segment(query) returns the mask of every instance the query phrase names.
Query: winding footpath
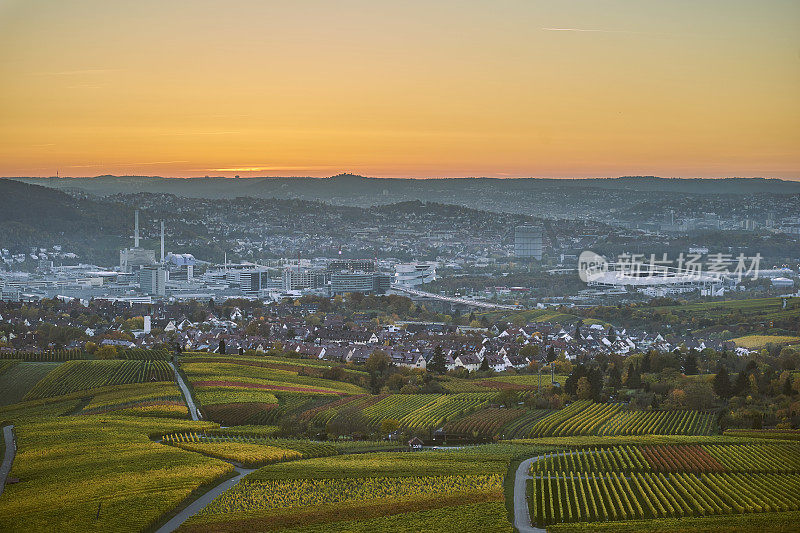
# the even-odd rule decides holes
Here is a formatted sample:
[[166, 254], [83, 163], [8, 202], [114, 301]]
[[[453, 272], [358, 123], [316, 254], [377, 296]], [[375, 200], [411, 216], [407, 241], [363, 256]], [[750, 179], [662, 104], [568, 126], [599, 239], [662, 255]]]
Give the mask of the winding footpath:
[[186, 401], [192, 420], [197, 421], [200, 419], [199, 414], [190, 392], [186, 384], [183, 380], [173, 362], [167, 363], [172, 367], [178, 385], [182, 391]]
[[174, 517], [156, 531], [156, 533], [170, 533], [174, 531], [188, 519], [199, 512], [225, 491], [233, 487], [247, 475], [255, 471], [255, 469], [248, 469], [239, 467], [235, 467], [237, 475], [219, 484], [209, 491], [205, 493], [181, 511]]
[[13, 430], [14, 426], [12, 424], [7, 426], [3, 427], [3, 434], [5, 442], [5, 452], [2, 464], [0, 467], [0, 495], [2, 495], [7, 478], [10, 472], [15, 455], [16, 447]]

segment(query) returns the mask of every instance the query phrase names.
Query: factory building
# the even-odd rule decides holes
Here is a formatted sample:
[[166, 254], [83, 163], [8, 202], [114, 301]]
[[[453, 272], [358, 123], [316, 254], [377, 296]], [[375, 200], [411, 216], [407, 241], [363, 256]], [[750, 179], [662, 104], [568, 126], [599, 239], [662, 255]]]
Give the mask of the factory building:
[[135, 210], [134, 248], [124, 249], [120, 251], [120, 270], [123, 272], [132, 272], [144, 266], [154, 265], [156, 262], [155, 251], [144, 249], [140, 247], [139, 223], [139, 211]]

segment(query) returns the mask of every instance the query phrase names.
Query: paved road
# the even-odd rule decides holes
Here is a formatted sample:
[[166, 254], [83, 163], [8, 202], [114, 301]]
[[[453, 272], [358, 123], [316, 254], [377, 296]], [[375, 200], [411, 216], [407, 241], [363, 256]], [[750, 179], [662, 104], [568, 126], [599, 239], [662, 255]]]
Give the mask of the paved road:
[[532, 463], [547, 456], [536, 457], [525, 460], [521, 462], [515, 474], [514, 487], [514, 525], [520, 533], [546, 533], [546, 530], [538, 528], [532, 526], [529, 511], [527, 500], [527, 480], [531, 479], [530, 471]]
[[594, 451], [589, 449], [588, 451], [576, 451], [552, 453], [541, 456], [534, 457], [523, 461], [519, 466], [515, 474], [514, 489], [514, 525], [520, 533], [546, 533], [545, 529], [537, 528], [532, 526], [530, 516], [530, 512], [527, 500], [527, 480], [531, 479], [530, 471], [532, 463], [542, 459], [556, 455], [567, 455], [591, 453], [603, 453], [603, 450]]
[[254, 469], [247, 469], [235, 467], [238, 475], [223, 482], [204, 494], [180, 512], [163, 526], [156, 531], [156, 533], [170, 533], [176, 530], [186, 520], [200, 511], [213, 501], [220, 494], [238, 484], [241, 479], [248, 474], [254, 471]]
[[0, 495], [2, 495], [6, 480], [10, 472], [15, 455], [16, 447], [13, 430], [14, 426], [12, 424], [7, 426], [3, 427], [3, 434], [5, 442], [5, 452], [2, 464], [0, 467]]
[[199, 414], [195, 404], [194, 403], [190, 392], [187, 386], [178, 372], [175, 366], [171, 361], [169, 364], [172, 368], [174, 372], [177, 383], [183, 392], [192, 420], [199, 421]]

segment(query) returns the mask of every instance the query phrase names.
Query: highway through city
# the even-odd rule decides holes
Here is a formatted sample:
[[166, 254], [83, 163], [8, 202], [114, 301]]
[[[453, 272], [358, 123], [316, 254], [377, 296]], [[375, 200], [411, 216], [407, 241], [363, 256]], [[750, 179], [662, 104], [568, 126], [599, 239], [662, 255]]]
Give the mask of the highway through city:
[[400, 292], [415, 297], [428, 298], [451, 303], [464, 305], [478, 308], [491, 309], [517, 310], [522, 307], [514, 305], [499, 304], [465, 298], [446, 296], [419, 290], [397, 284], [392, 284], [391, 289], [396, 292]]

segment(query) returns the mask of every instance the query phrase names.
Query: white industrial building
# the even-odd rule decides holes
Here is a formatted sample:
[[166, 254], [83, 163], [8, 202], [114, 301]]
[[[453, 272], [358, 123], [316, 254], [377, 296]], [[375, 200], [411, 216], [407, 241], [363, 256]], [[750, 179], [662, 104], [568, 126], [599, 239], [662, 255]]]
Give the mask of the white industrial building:
[[403, 263], [395, 265], [395, 269], [394, 282], [397, 284], [411, 287], [429, 283], [436, 280], [436, 262], [416, 262], [412, 263]]
[[722, 295], [726, 289], [736, 284], [735, 279], [721, 272], [691, 272], [667, 266], [656, 266], [652, 267], [648, 264], [642, 264], [640, 268], [631, 268], [631, 264], [608, 263], [607, 267], [585, 271], [587, 285], [596, 287], [613, 288], [624, 288], [637, 291], [652, 297], [658, 297], [695, 291], [700, 290], [709, 295]]

